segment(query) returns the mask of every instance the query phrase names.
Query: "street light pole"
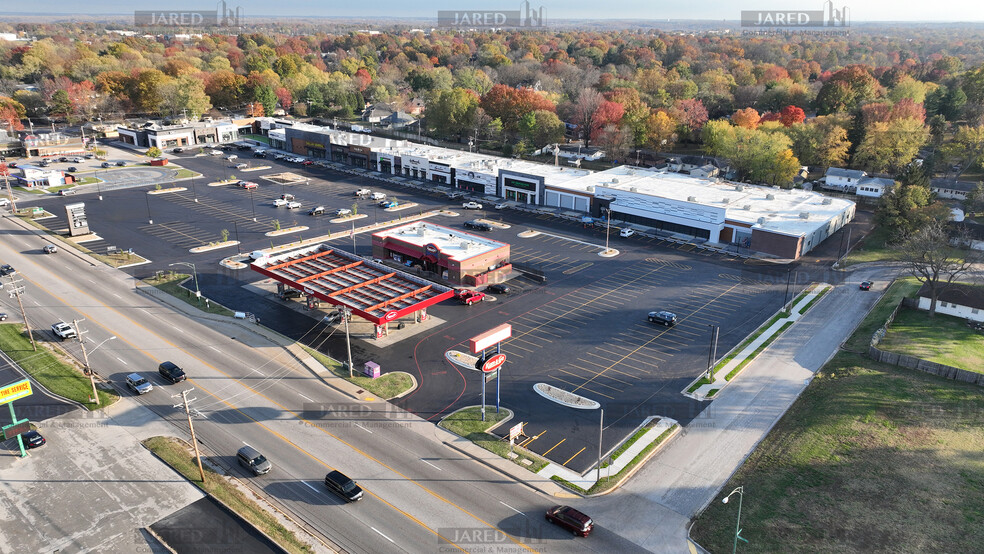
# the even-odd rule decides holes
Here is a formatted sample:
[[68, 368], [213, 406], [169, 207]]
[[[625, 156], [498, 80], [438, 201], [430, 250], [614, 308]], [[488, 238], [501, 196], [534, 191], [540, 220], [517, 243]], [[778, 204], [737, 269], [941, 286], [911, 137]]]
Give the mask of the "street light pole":
[[145, 196], [147, 207], [148, 220], [149, 224], [153, 224], [153, 220], [151, 214], [149, 202], [149, 194], [148, 192]]
[[741, 529], [740, 524], [740, 519], [743, 496], [743, 486], [739, 486], [726, 496], [722, 501], [722, 503], [727, 504], [731, 496], [737, 492], [739, 495], [739, 505], [736, 526], [735, 536], [733, 548], [733, 554], [735, 554], [737, 549], [737, 543], [739, 539], [748, 544], [747, 540], [740, 536]]
[[353, 369], [350, 338], [349, 331], [349, 319], [350, 311], [347, 306], [343, 306], [342, 310], [342, 314], [344, 322], [346, 337], [347, 356], [349, 373], [349, 377], [353, 378]]
[[610, 250], [609, 247], [610, 224], [611, 222], [611, 212], [610, 208], [605, 208], [607, 217], [606, 234], [606, 250], [605, 248], [606, 254]]
[[600, 477], [602, 454], [603, 432], [604, 410], [603, 408], [600, 408], [599, 437], [598, 459], [597, 466], [597, 477], [596, 482], [600, 482]]
[[201, 305], [201, 297], [200, 290], [197, 277], [197, 272], [195, 264], [190, 262], [176, 262], [169, 264], [169, 267], [176, 265], [182, 265], [186, 266], [191, 267], [193, 271], [193, 275], [196, 289], [196, 296], [198, 300], [199, 305]]
[[194, 202], [198, 203], [199, 201], [197, 195], [197, 190], [195, 182], [196, 181], [195, 177], [192, 177], [191, 182], [192, 182], [193, 190]]
[[241, 254], [241, 243], [238, 228], [238, 221], [234, 221], [235, 230], [236, 234], [237, 250], [237, 254]]
[[252, 209], [253, 221], [256, 222], [255, 207], [254, 201], [253, 198], [253, 189], [251, 188], [248, 190], [250, 191], [251, 209]]
[[787, 274], [786, 287], [784, 297], [783, 310], [785, 310], [786, 304], [788, 300], [789, 289], [790, 283], [791, 268], [787, 268]]

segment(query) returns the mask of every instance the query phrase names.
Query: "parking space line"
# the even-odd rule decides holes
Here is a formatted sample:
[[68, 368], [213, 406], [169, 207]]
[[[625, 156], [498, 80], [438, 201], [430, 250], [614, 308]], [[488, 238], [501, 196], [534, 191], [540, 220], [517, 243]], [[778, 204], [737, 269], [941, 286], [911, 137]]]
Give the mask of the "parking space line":
[[[629, 386], [636, 384], [629, 381], [610, 376], [606, 377], [612, 380]], [[580, 367], [575, 364], [569, 364], [570, 366], [575, 368], [580, 369], [588, 373], [596, 373], [589, 369]], [[641, 377], [633, 375], [628, 375], [622, 374], [626, 377], [630, 377], [640, 381]]]
[[565, 466], [587, 448], [585, 447], [584, 447], [576, 453], [570, 458], [566, 461], [564, 463]]
[[534, 350], [529, 348], [526, 348], [514, 343], [516, 342], [512, 339], [511, 339], [505, 343], [509, 345], [510, 347], [517, 348], [526, 352], [534, 352]]
[[[594, 389], [582, 385], [577, 387], [578, 389], [582, 388], [594, 394], [598, 395], [603, 396], [614, 401], [614, 397], [603, 393]], [[576, 386], [576, 384], [574, 383], [556, 376], [550, 376], [561, 382], [571, 386]], [[588, 381], [593, 382], [594, 378], [602, 374], [598, 373]]]
[[[609, 385], [606, 385], [602, 383], [597, 383], [608, 388], [616, 392], [622, 392], [625, 390], [622, 388], [620, 388]], [[570, 375], [574, 377], [582, 378], [583, 376], [577, 374], [566, 370], [562, 368], [556, 370]], [[611, 379], [609, 376], [605, 378]]]
[[523, 447], [528, 449], [528, 445], [538, 439], [548, 431], [544, 430], [538, 434], [534, 436], [529, 438], [525, 441], [519, 444]]
[[[537, 348], [542, 347], [542, 345], [538, 343], [524, 339], [523, 337], [517, 337], [514, 339], [510, 339], [510, 341], [515, 340], [521, 341]], [[550, 342], [554, 342], [550, 340], [540, 337], [535, 337], [543, 341]]]
[[561, 444], [566, 441], [566, 437], [562, 439], [552, 447], [541, 455], [545, 457], [550, 452]]
[[524, 358], [526, 357], [517, 352], [514, 352], [508, 349], [504, 346], [502, 348], [503, 352], [511, 356], [515, 356], [520, 358]]

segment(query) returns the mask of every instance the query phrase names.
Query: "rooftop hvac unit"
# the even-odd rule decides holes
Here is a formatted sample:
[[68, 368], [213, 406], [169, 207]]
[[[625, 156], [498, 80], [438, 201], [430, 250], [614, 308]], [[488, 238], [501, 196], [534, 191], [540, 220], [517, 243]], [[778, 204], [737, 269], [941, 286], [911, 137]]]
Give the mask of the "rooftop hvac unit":
[[828, 198], [824, 198], [822, 201], [822, 204], [825, 205], [829, 205], [832, 203], [832, 199]]
[[426, 234], [426, 230], [424, 226], [423, 225], [419, 225], [416, 230], [418, 235], [422, 237]]
[[773, 200], [775, 199], [775, 195], [770, 193], [766, 195], [766, 200]]
[[619, 182], [618, 178], [612, 178], [611, 184], [618, 184]]
[[760, 217], [759, 219], [758, 217], [757, 223], [760, 225], [764, 225], [765, 221], [766, 221], [764, 217]]
[[751, 209], [751, 205], [749, 204], [747, 204], [743, 206], [744, 211], [745, 210], [749, 210]]
[[731, 200], [727, 197], [722, 199], [722, 203], [726, 204], [730, 203]]
[[593, 186], [587, 186], [586, 189], [588, 192], [592, 192], [592, 194], [595, 190], [595, 187]]
[[743, 191], [744, 191], [744, 186], [739, 184], [735, 186], [735, 190], [740, 192]]
[[638, 192], [638, 188], [636, 187], [630, 187], [630, 192], [636, 193]]
[[802, 219], [809, 219], [810, 215], [810, 213], [808, 212], [801, 212], [798, 216]]
[[688, 196], [687, 202], [696, 202], [697, 200], [695, 196]]

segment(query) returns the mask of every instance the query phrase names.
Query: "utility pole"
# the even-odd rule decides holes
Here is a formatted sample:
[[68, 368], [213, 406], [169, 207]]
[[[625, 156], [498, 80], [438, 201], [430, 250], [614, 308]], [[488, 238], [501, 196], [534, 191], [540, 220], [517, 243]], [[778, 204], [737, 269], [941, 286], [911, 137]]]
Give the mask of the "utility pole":
[[5, 163], [0, 171], [4, 177], [8, 198], [10, 200], [12, 211], [15, 215], [17, 212], [16, 202], [11, 189], [9, 181], [9, 167]]
[[94, 373], [91, 368], [88, 360], [87, 351], [85, 347], [84, 334], [79, 325], [79, 323], [85, 319], [79, 320], [73, 320], [73, 326], [76, 332], [76, 337], [79, 342], [83, 356], [84, 368], [85, 374], [89, 377], [92, 390], [93, 401], [96, 405], [100, 405], [100, 400], [96, 388], [94, 380]]
[[351, 345], [349, 331], [349, 316], [351, 312], [347, 306], [343, 306], [342, 311], [346, 335], [347, 356], [350, 378], [353, 378], [353, 367], [351, 351]]
[[33, 332], [25, 312], [21, 297], [21, 294], [25, 291], [25, 287], [16, 285], [22, 281], [22, 279], [15, 280], [11, 278], [8, 284], [13, 287], [9, 294], [12, 296], [16, 296], [22, 317], [32, 344], [33, 351], [37, 351], [36, 341], [33, 336]]
[[[195, 400], [194, 398], [189, 400], [186, 395], [196, 389], [192, 388], [179, 393], [180, 395], [173, 395], [172, 398], [176, 398], [181, 396], [183, 403], [184, 410], [186, 414], [188, 421], [191, 437], [191, 441], [193, 445], [197, 463], [200, 473], [202, 484], [205, 484], [205, 476], [198, 447], [189, 406], [189, 402]], [[173, 408], [181, 408], [182, 404], [175, 404]]]

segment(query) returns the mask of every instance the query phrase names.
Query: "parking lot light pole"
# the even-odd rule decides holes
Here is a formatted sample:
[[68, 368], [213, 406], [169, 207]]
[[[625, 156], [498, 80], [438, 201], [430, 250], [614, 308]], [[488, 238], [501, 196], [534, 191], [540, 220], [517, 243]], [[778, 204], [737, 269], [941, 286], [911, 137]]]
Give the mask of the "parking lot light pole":
[[251, 188], [248, 190], [250, 191], [250, 195], [252, 214], [252, 218], [255, 223], [257, 219], [255, 213], [255, 206], [253, 198], [253, 189]]
[[236, 234], [237, 250], [237, 254], [241, 254], [241, 244], [238, 227], [238, 221], [234, 221], [235, 230]]
[[785, 310], [786, 304], [788, 301], [788, 297], [790, 282], [791, 268], [787, 268], [787, 273], [786, 288], [785, 290], [783, 308], [781, 309]]
[[600, 482], [601, 462], [602, 458], [603, 432], [604, 410], [603, 408], [599, 408], [600, 412], [599, 433], [599, 445], [598, 452], [597, 473], [597, 477], [596, 482]]
[[169, 264], [169, 267], [176, 265], [183, 265], [192, 268], [196, 290], [196, 296], [198, 299], [199, 306], [201, 303], [201, 296], [197, 276], [197, 272], [195, 264], [190, 262], [176, 262]]
[[145, 196], [147, 206], [148, 220], [149, 224], [153, 224], [153, 220], [151, 214], [149, 200], [149, 194], [148, 192]]
[[199, 201], [197, 195], [197, 190], [195, 181], [196, 181], [195, 177], [192, 177], [191, 179], [193, 190], [194, 202], [198, 203]]
[[726, 496], [722, 501], [722, 503], [727, 504], [731, 496], [737, 492], [739, 495], [739, 505], [736, 524], [736, 528], [733, 549], [733, 554], [735, 554], [737, 549], [737, 544], [739, 539], [748, 544], [747, 540], [740, 536], [741, 529], [740, 526], [740, 519], [743, 496], [743, 486], [739, 486]]

